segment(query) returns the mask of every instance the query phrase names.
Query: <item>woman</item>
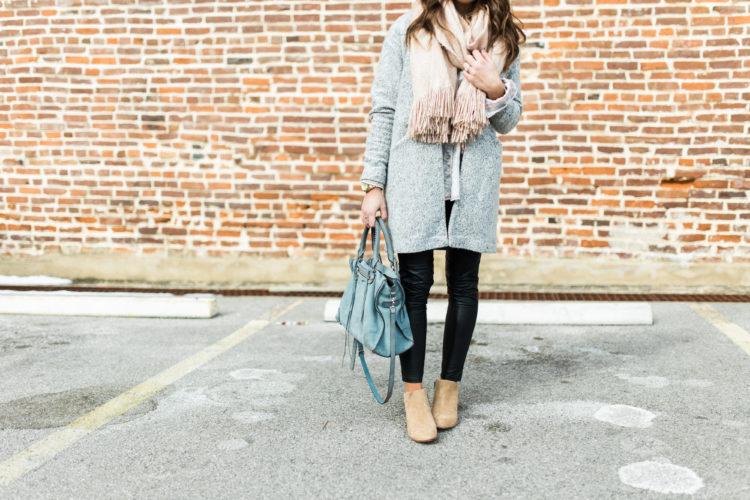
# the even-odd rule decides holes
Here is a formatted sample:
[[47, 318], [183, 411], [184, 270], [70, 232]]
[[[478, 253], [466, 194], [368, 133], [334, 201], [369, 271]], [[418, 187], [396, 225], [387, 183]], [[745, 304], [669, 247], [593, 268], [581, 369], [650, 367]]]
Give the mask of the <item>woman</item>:
[[[458, 386], [476, 321], [478, 302], [478, 272], [481, 253], [495, 253], [502, 147], [496, 133], [507, 134], [517, 125], [522, 111], [519, 68], [520, 60], [519, 36], [526, 37], [514, 21], [508, 0], [413, 0], [411, 10], [396, 19], [385, 37], [372, 88], [371, 129], [367, 139], [361, 182], [366, 194], [361, 207], [361, 221], [373, 228], [377, 210], [388, 225], [405, 293], [405, 301], [415, 345], [399, 356], [405, 389], [404, 399], [408, 437], [422, 443], [435, 440], [439, 430], [457, 425]], [[446, 251], [446, 275], [449, 303], [446, 315], [440, 376], [434, 383], [432, 409], [422, 384], [426, 337], [426, 303], [433, 280], [433, 252], [436, 248]]]

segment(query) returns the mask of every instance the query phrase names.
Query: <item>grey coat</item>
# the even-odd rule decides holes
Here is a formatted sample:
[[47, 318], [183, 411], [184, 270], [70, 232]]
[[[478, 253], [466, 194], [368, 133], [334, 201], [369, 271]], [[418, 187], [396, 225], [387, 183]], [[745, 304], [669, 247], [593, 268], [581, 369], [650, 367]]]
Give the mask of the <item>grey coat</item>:
[[409, 55], [405, 42], [405, 31], [411, 21], [411, 13], [407, 12], [398, 18], [387, 31], [372, 85], [372, 108], [368, 115], [371, 125], [366, 144], [361, 180], [384, 188], [388, 218], [387, 222], [395, 253], [415, 252], [449, 246], [487, 253], [496, 253], [500, 179], [502, 162], [502, 145], [496, 134], [507, 134], [517, 125], [522, 112], [521, 85], [519, 71], [519, 56], [502, 76], [513, 80], [518, 91], [506, 108], [489, 118], [489, 123], [476, 139], [467, 143], [461, 164], [460, 199], [454, 201], [447, 231], [446, 223], [442, 157], [442, 145], [415, 141], [407, 136], [408, 119], [413, 99]]

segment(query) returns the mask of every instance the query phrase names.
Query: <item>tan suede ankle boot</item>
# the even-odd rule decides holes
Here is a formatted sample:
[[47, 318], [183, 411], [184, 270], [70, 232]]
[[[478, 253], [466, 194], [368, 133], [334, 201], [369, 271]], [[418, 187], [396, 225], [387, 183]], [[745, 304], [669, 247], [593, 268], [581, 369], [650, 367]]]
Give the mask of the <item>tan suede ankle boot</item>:
[[458, 421], [457, 409], [458, 403], [458, 382], [441, 379], [440, 378], [435, 380], [434, 386], [432, 412], [436, 425], [438, 429], [448, 429], [457, 425]]
[[417, 390], [404, 392], [404, 399], [406, 415], [407, 428], [407, 432], [410, 438], [417, 442], [430, 442], [438, 438], [437, 428], [431, 412], [426, 388]]

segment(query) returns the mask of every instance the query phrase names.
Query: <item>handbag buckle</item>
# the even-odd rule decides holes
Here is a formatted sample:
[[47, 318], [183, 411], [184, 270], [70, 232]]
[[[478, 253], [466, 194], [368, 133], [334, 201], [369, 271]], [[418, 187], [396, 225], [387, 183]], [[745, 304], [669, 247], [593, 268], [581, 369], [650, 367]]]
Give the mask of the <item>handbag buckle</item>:
[[368, 282], [372, 283], [371, 282], [374, 280], [374, 273], [372, 274], [365, 274], [359, 266], [357, 266], [357, 270], [358, 274], [366, 278]]

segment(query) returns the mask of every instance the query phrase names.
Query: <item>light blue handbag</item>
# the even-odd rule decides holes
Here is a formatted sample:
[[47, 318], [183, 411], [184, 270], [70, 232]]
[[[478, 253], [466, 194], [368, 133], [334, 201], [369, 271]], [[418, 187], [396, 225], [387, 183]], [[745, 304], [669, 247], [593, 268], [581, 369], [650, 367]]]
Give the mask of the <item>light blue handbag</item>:
[[[391, 396], [394, 382], [395, 362], [396, 356], [411, 348], [414, 343], [404, 299], [404, 291], [401, 283], [388, 229], [381, 217], [377, 215], [375, 226], [371, 228], [373, 256], [369, 258], [364, 258], [369, 227], [365, 226], [356, 258], [350, 258], [349, 262], [352, 275], [344, 292], [335, 319], [345, 327], [345, 347], [342, 365], [348, 351], [349, 335], [353, 337], [350, 359], [350, 370], [354, 369], [357, 350], [369, 385], [378, 403], [385, 404]], [[390, 358], [390, 372], [387, 395], [383, 400], [374, 385], [364, 358], [364, 347], [378, 355]], [[387, 255], [392, 267], [383, 264], [380, 255], [380, 232], [381, 226], [385, 237]]]

